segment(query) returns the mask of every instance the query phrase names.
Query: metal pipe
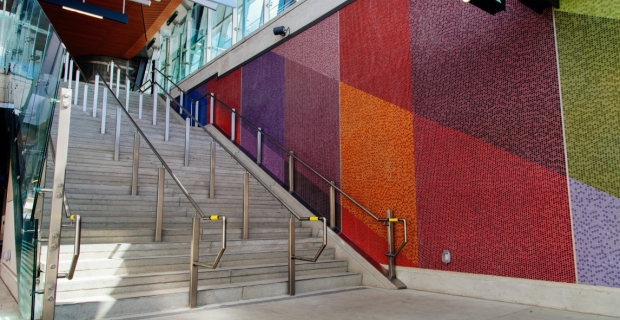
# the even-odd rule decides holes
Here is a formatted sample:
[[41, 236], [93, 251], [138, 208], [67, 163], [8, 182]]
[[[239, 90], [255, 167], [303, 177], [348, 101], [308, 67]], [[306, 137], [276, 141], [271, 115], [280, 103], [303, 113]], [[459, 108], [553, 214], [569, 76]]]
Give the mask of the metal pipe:
[[[199, 101], [196, 101], [195, 104], [195, 118], [198, 120], [200, 120], [199, 115]], [[194, 127], [198, 127], [198, 124], [195, 120], [194, 123]]]
[[243, 230], [242, 239], [249, 239], [249, 172], [245, 171], [243, 179]]
[[113, 90], [114, 82], [114, 61], [112, 60], [110, 64], [110, 88], [111, 92]]
[[395, 278], [395, 267], [394, 244], [394, 224], [390, 219], [393, 218], [393, 214], [392, 210], [388, 209], [387, 212], [387, 220], [388, 218], [387, 227], [387, 231], [388, 253], [388, 271], [387, 278], [391, 280]]
[[289, 182], [289, 193], [293, 193], [294, 191], [294, 158], [292, 150], [289, 154], [288, 174]]
[[159, 167], [158, 170], [158, 181], [157, 196], [156, 223], [155, 238], [155, 242], [162, 242], [163, 213], [164, 201], [164, 187], [165, 173], [164, 168]]
[[261, 165], [262, 161], [262, 132], [260, 126], [257, 131], [257, 146], [256, 159], [256, 163], [259, 165]]
[[73, 85], [72, 84], [73, 80], [72, 78], [74, 66], [74, 61], [73, 59], [69, 59], [69, 71], [68, 88], [70, 90], [72, 90]]
[[166, 95], [165, 119], [165, 128], [164, 141], [169, 141], [169, 132], [170, 112], [170, 97]]
[[103, 94], [102, 114], [101, 125], [101, 134], [105, 134], [106, 128], [106, 123], [107, 103], [107, 90], [104, 89]]
[[215, 142], [211, 142], [210, 149], [210, 169], [209, 190], [209, 198], [213, 199], [214, 197], [215, 199], [215, 178], [216, 156], [216, 144]]
[[84, 85], [83, 100], [83, 112], [86, 112], [87, 110], [87, 105], [88, 89], [88, 85], [86, 84]]
[[68, 273], [64, 274], [59, 274], [57, 278], [65, 278], [69, 280], [73, 278], [79, 257], [80, 253], [81, 243], [81, 236], [82, 220], [80, 215], [75, 215], [75, 223], [74, 246], [74, 252], [71, 263], [70, 268]]
[[139, 119], [142, 119], [143, 100], [143, 95], [144, 94], [140, 93], [139, 98], [139, 110], [138, 115]]
[[[125, 92], [126, 90], [125, 108], [128, 112], [129, 110], [129, 92], [130, 94], [129, 88], [130, 86], [129, 79], [130, 78], [126, 77], [126, 82], [125, 80], [126, 87]], [[120, 69], [119, 70], [120, 72]]]
[[197, 306], [198, 273], [199, 254], [200, 236], [200, 228], [201, 218], [196, 217], [192, 219], [192, 236], [190, 254], [190, 277], [189, 300], [189, 308], [196, 308]]
[[209, 123], [209, 124], [213, 124], [214, 122], [214, 95], [215, 94], [211, 93], [210, 102]]
[[153, 116], [152, 125], [156, 126], [157, 112], [157, 102], [158, 98], [157, 89], [154, 85], [153, 88]]
[[135, 196], [137, 195], [138, 183], [139, 158], [140, 142], [140, 137], [138, 133], [135, 133], [134, 138], [133, 159], [132, 176], [132, 180], [131, 195]]
[[185, 123], [186, 123], [185, 130], [185, 143], [184, 166], [188, 167], [189, 165], [189, 159], [190, 139], [190, 123], [191, 121], [189, 117], [187, 117]]
[[[63, 78], [64, 82], [68, 82], [69, 62], [69, 53], [67, 52], [64, 57], [63, 59], [64, 65], [64, 76]], [[3, 21], [4, 23], [4, 20]]]
[[117, 75], [116, 82], [115, 94], [118, 98], [119, 95], [120, 85], [121, 71], [121, 69], [120, 65], [117, 69]]
[[296, 221], [292, 216], [289, 220], [289, 228], [288, 251], [288, 292], [291, 297], [295, 295], [295, 236], [295, 225]]
[[231, 118], [231, 141], [235, 142], [236, 126], [236, 110], [234, 109], [232, 109]]
[[96, 74], [95, 77], [94, 91], [93, 102], [93, 107], [92, 116], [95, 117], [97, 116], [97, 111], [98, 97], [99, 81], [100, 77], [99, 74]]
[[334, 181], [331, 181], [331, 183], [329, 187], [330, 205], [330, 226], [332, 229], [336, 227], [336, 198], [335, 194]]
[[77, 69], [75, 71], [75, 85], [74, 100], [74, 104], [77, 105], [78, 103], [79, 94], [80, 80], [80, 71], [81, 70]]
[[122, 116], [121, 112], [121, 108], [122, 107], [118, 106], [116, 112], [116, 123], [115, 134], [114, 155], [114, 161], [118, 161], [119, 159], [120, 147], [121, 124], [121, 116]]

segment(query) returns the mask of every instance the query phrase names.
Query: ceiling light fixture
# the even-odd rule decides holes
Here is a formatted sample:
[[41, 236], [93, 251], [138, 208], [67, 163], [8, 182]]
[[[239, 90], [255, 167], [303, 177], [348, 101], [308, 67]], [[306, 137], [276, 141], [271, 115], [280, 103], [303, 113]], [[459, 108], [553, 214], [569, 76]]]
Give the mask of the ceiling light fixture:
[[151, 1], [149, 0], [131, 0], [129, 1], [135, 2], [140, 4], [149, 6], [151, 5]]
[[74, 12], [88, 16], [95, 18], [102, 19], [103, 19], [103, 17], [99, 15], [92, 14], [87, 12], [76, 9], [70, 7], [62, 6], [63, 9], [66, 10]]

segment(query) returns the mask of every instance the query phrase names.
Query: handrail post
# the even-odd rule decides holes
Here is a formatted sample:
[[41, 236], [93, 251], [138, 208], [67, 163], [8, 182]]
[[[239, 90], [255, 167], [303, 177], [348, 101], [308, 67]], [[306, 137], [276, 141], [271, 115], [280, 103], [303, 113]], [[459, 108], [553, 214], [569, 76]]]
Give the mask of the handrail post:
[[64, 71], [63, 78], [64, 82], [68, 82], [69, 62], [69, 54], [70, 53], [66, 52], [64, 57], [63, 58], [64, 66]]
[[190, 266], [190, 278], [189, 301], [189, 308], [197, 308], [198, 270], [198, 266], [195, 264], [199, 262], [200, 227], [201, 219], [200, 217], [196, 217], [192, 219], [192, 232]]
[[[129, 79], [130, 78], [126, 77], [126, 82], [125, 80], [126, 86], [126, 91], [125, 108], [128, 112], [129, 110], [129, 85], [130, 87]], [[120, 69], [119, 70], [120, 72]]]
[[336, 227], [336, 199], [335, 192], [334, 181], [331, 181], [329, 189], [330, 203], [330, 226], [332, 229]]
[[68, 83], [68, 89], [71, 90], [73, 86], [72, 84], [73, 80], [72, 78], [74, 66], [74, 60], [70, 58], [69, 59], [69, 71], [68, 76], [69, 74]]
[[236, 132], [235, 127], [236, 129], [236, 109], [233, 108], [231, 114], [231, 138], [230, 140], [234, 142], [235, 140], [235, 136]]
[[110, 64], [110, 71], [109, 86], [110, 90], [113, 90], [114, 82], [114, 61], [112, 60]]
[[100, 77], [98, 73], [95, 76], [94, 92], [93, 101], [93, 107], [92, 116], [95, 117], [97, 116], [97, 111], [98, 97], [99, 83]]
[[260, 166], [262, 162], [262, 130], [259, 126], [257, 132], [257, 146], [256, 159], [256, 163]]
[[81, 70], [77, 69], [75, 71], [75, 87], [74, 100], [73, 104], [77, 105], [78, 103], [79, 94], [80, 78], [80, 71]]
[[121, 119], [122, 115], [120, 106], [118, 106], [116, 112], [116, 125], [115, 134], [114, 155], [114, 161], [119, 161], [120, 145], [121, 124]]
[[134, 138], [133, 158], [132, 179], [131, 195], [133, 196], [137, 196], [138, 182], [139, 159], [140, 141], [140, 137], [139, 133], [135, 133]]
[[48, 241], [48, 251], [46, 263], [44, 298], [43, 303], [42, 319], [53, 319], [55, 312], [56, 293], [58, 273], [61, 233], [63, 203], [65, 188], [65, 175], [67, 163], [67, 156], [69, 141], [69, 136], [71, 112], [71, 90], [64, 88], [60, 88], [60, 104], [58, 120], [57, 146], [54, 167], [55, 165], [52, 194]]
[[155, 236], [155, 242], [162, 242], [163, 213], [164, 201], [164, 185], [165, 173], [164, 168], [159, 167], [158, 170], [158, 178], [157, 201], [156, 225]]
[[185, 130], [185, 147], [184, 162], [184, 166], [188, 167], [189, 165], [189, 158], [190, 138], [190, 124], [191, 120], [189, 116], [186, 118], [185, 125], [186, 123]]
[[157, 114], [157, 103], [158, 97], [157, 88], [154, 81], [153, 88], [153, 114], [152, 125], [156, 126]]
[[209, 190], [209, 198], [213, 199], [214, 197], [215, 199], [215, 177], [216, 155], [216, 143], [212, 140], [210, 147], [210, 169]]
[[388, 251], [388, 273], [387, 277], [389, 280], [396, 278], [395, 269], [394, 242], [394, 223], [389, 220], [393, 217], [393, 212], [390, 208], [387, 211], [387, 229]]
[[293, 193], [294, 191], [294, 153], [291, 151], [290, 150], [289, 157], [289, 163], [288, 167], [289, 173], [288, 171], [289, 185], [289, 193]]
[[209, 124], [213, 124], [214, 122], [214, 94], [212, 93], [210, 97], [210, 104]]
[[103, 96], [102, 111], [101, 130], [101, 134], [105, 134], [106, 128], [106, 123], [107, 103], [107, 92], [108, 92], [104, 87], [103, 92]]
[[138, 115], [139, 119], [142, 119], [143, 100], [143, 93], [140, 93], [139, 96], [139, 110]]
[[121, 73], [121, 69], [120, 65], [117, 69], [117, 74], [116, 81], [117, 81], [115, 90], [115, 94], [117, 97], [119, 96], [120, 84]]
[[169, 141], [169, 131], [170, 111], [170, 98], [167, 94], [166, 96], [165, 119], [165, 130], [164, 141]]
[[[200, 121], [199, 114], [199, 101], [196, 101], [195, 104], [195, 116], [196, 120]], [[198, 127], [199, 125], [196, 121], [192, 121], [194, 122], [194, 127]]]
[[288, 292], [290, 296], [295, 296], [295, 258], [294, 260], [295, 252], [295, 222], [296, 224], [295, 218], [291, 217], [289, 220], [289, 228], [288, 251]]
[[242, 239], [249, 239], [249, 172], [245, 171], [243, 179], [243, 230]]
[[87, 107], [88, 89], [88, 85], [86, 84], [84, 85], [83, 100], [83, 112], [85, 112], [87, 111]]

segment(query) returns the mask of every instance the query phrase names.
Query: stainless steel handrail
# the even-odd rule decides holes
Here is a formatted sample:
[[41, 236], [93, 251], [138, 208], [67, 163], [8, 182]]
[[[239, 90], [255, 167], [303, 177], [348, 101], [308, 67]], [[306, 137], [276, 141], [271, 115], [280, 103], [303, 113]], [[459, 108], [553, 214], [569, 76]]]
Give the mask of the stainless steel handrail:
[[125, 114], [128, 118], [131, 123], [142, 137], [150, 149], [151, 149], [162, 165], [169, 174], [200, 216], [205, 217], [206, 216], [195, 201], [188, 192], [187, 190], [176, 176], [160, 154], [159, 153], [152, 144], [144, 132], [140, 128], [133, 118], [126, 109], [122, 102], [118, 98], [110, 87], [106, 80], [99, 73], [99, 71], [94, 71], [99, 74], [104, 85], [110, 92], [121, 108], [120, 108]]
[[58, 278], [65, 278], [69, 280], [73, 280], [74, 273], [76, 268], [80, 253], [81, 243], [81, 234], [82, 220], [80, 215], [71, 216], [71, 221], [75, 220], [74, 248], [74, 252], [70, 268], [68, 273], [58, 274]]
[[[208, 96], [212, 97], [233, 113], [256, 131], [259, 132], [289, 156], [293, 158], [319, 177], [331, 187], [332, 187], [372, 218], [376, 221], [388, 224], [392, 222], [402, 222], [404, 234], [402, 243], [394, 254], [386, 254], [387, 257], [398, 255], [408, 242], [407, 232], [406, 234], [407, 226], [406, 219], [402, 218], [379, 218], [369, 210], [358, 202], [336, 185], [294, 154], [293, 152], [288, 150], [274, 139], [265, 133], [223, 102], [210, 93], [204, 95], [196, 100], [192, 98], [168, 77], [156, 68], [154, 69], [161, 74], [193, 102], [195, 102], [203, 98]], [[155, 82], [154, 84], [160, 87], [167, 96], [169, 96], [174, 103], [184, 110], [188, 117], [195, 121], [206, 132], [210, 135], [210, 134], [198, 120], [186, 109], [175, 101], [173, 96], [162, 87], [159, 83]], [[295, 214], [299, 220], [302, 218]], [[294, 213], [295, 212], [289, 209], [290, 211]]]
[[[198, 268], [200, 267], [212, 269], [215, 269], [219, 263], [226, 249], [226, 217], [219, 215], [212, 215], [205, 218], [193, 218], [192, 227], [192, 233], [190, 257], [189, 306], [190, 308], [194, 308], [197, 306], [198, 284]], [[213, 221], [222, 220], [222, 245], [216, 257], [214, 262], [210, 265], [199, 262], [200, 252], [200, 238], [201, 234], [200, 223], [201, 220], [208, 220]]]

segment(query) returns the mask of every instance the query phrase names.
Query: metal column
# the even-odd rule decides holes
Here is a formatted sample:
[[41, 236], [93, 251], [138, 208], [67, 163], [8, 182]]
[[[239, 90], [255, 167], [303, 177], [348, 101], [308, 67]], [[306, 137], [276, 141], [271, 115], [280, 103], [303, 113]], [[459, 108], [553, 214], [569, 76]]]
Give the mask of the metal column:
[[95, 117], [97, 116], [97, 110], [98, 98], [99, 80], [99, 74], [96, 74], [95, 77], [94, 91], [93, 102], [93, 109], [92, 116]]
[[108, 92], [107, 88], [104, 88], [103, 91], [103, 96], [102, 111], [101, 130], [101, 134], [105, 134], [106, 128], [106, 123], [107, 103], [107, 92]]
[[48, 249], [46, 264], [44, 296], [42, 319], [54, 319], [59, 260], [59, 250], [61, 234], [62, 216], [63, 204], [65, 185], [65, 175], [67, 163], [67, 157], [69, 137], [72, 93], [70, 89], [61, 88], [60, 95], [60, 105], [58, 125], [57, 144], [55, 159], [54, 176], [52, 191], [51, 210], [49, 226]]
[[114, 61], [111, 61], [110, 68], [110, 73], [109, 84], [110, 90], [113, 90], [114, 84]]
[[262, 161], [262, 130], [259, 126], [258, 128], [257, 133], [257, 146], [256, 159], [256, 163], [259, 165], [261, 165]]
[[335, 181], [331, 181], [331, 183], [329, 187], [330, 205], [330, 227], [335, 229], [336, 225], [336, 200], [334, 182]]
[[[125, 80], [126, 87], [126, 91], [125, 108], [128, 112], [129, 110], [129, 97], [130, 93], [129, 89], [130, 85], [130, 82], [128, 77], [126, 77], [126, 82]], [[119, 70], [120, 72], [120, 69]]]
[[236, 128], [236, 109], [232, 109], [231, 118], [231, 141], [235, 142]]
[[120, 66], [117, 68], [116, 89], [115, 94], [117, 97], [119, 96], [120, 84], [121, 71], [121, 67]]
[[214, 95], [212, 92], [210, 99], [210, 103], [209, 120], [209, 124], [213, 124], [214, 122]]
[[391, 280], [396, 277], [395, 271], [394, 240], [394, 223], [389, 220], [393, 217], [393, 213], [391, 209], [387, 209], [387, 220], [388, 218], [387, 227], [388, 253], [388, 273], [387, 278]]
[[72, 88], [72, 82], [73, 82], [72, 78], [74, 62], [73, 59], [69, 58], [69, 68], [68, 89], [71, 90]]
[[165, 168], [158, 168], [158, 178], [157, 201], [156, 225], [155, 236], [155, 242], [162, 242], [163, 213], [164, 201], [164, 190]]
[[246, 171], [244, 174], [243, 183], [244, 188], [243, 189], [243, 230], [242, 239], [248, 239], [249, 237], [249, 172]]
[[295, 218], [291, 217], [289, 220], [289, 228], [288, 251], [288, 292], [290, 296], [295, 296], [295, 258], [294, 260], [295, 252], [295, 222], [296, 224]]
[[86, 112], [87, 110], [87, 105], [88, 89], [88, 85], [86, 84], [84, 85], [83, 100], [83, 112]]
[[196, 308], [197, 304], [197, 300], [198, 276], [198, 267], [195, 263], [199, 263], [199, 254], [200, 232], [200, 228], [201, 218], [197, 217], [192, 219], [192, 235], [190, 256], [190, 277], [189, 308]]
[[170, 98], [167, 94], [166, 96], [165, 117], [165, 128], [164, 141], [169, 141], [169, 132], [170, 112]]
[[74, 100], [73, 104], [77, 105], [78, 103], [79, 93], [80, 77], [80, 73], [79, 69], [76, 69], [75, 72], [75, 91], [73, 95]]
[[137, 196], [138, 182], [139, 160], [140, 141], [140, 137], [139, 133], [135, 133], [134, 140], [133, 156], [132, 179], [131, 195], [135, 196], [136, 194]]
[[142, 115], [143, 101], [143, 95], [144, 94], [140, 93], [139, 98], [139, 105], [138, 118], [141, 119], [142, 119]]
[[122, 113], [121, 108], [122, 107], [118, 106], [116, 112], [116, 123], [115, 134], [114, 155], [114, 160], [117, 161], [119, 160], [120, 146], [121, 125], [121, 121]]
[[210, 149], [210, 169], [209, 190], [209, 198], [213, 199], [215, 196], [215, 177], [216, 155], [216, 144], [215, 142], [211, 142]]
[[185, 124], [185, 143], [184, 162], [184, 166], [188, 167], [189, 165], [189, 158], [190, 138], [190, 123], [191, 121], [189, 115], [186, 119]]

